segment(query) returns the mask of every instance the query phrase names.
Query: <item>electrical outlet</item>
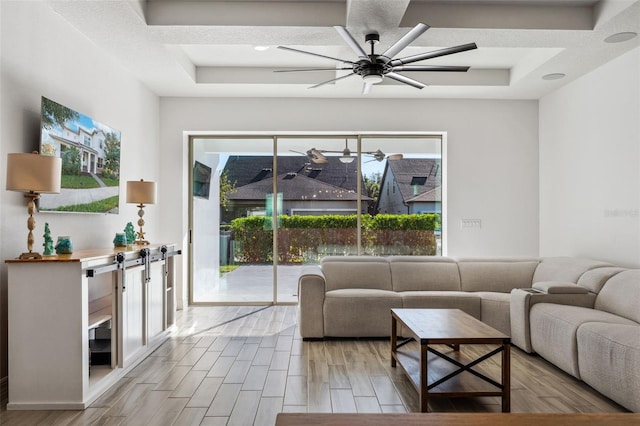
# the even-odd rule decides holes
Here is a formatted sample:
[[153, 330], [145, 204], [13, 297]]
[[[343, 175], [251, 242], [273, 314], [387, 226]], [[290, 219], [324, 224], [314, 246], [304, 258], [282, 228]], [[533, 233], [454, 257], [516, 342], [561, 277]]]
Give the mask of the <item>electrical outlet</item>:
[[467, 228], [481, 228], [482, 224], [480, 219], [461, 219], [460, 222], [460, 226], [462, 229]]

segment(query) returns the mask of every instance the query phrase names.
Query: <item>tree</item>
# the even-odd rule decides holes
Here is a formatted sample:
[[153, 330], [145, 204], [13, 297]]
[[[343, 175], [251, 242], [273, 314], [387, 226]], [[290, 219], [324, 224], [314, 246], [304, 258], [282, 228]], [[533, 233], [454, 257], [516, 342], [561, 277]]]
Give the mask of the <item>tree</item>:
[[105, 141], [105, 165], [103, 169], [103, 177], [117, 179], [119, 178], [120, 160], [120, 142], [115, 133], [107, 133]]
[[229, 201], [229, 195], [233, 194], [233, 193], [237, 192], [236, 185], [237, 181], [230, 182], [228, 175], [228, 171], [224, 171], [220, 177], [220, 206], [225, 209], [227, 208]]
[[42, 100], [42, 126], [48, 130], [57, 125], [62, 127], [67, 121], [76, 120], [79, 118], [79, 114], [67, 107], [63, 106], [43, 97]]
[[369, 214], [373, 215], [377, 214], [376, 209], [380, 191], [380, 185], [381, 177], [380, 173], [376, 173], [366, 176], [365, 174], [364, 179], [365, 191], [368, 196], [374, 200], [369, 204], [368, 211]]
[[80, 160], [80, 152], [76, 147], [70, 146], [65, 149], [62, 154], [62, 175], [79, 175], [81, 167]]

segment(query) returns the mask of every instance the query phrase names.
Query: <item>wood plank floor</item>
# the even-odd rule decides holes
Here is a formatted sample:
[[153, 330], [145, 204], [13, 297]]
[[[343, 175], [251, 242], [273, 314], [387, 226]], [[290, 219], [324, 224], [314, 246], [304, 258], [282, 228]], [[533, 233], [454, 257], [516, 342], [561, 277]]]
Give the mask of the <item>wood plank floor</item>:
[[[417, 393], [400, 368], [390, 368], [389, 340], [337, 340], [302, 342], [297, 330], [295, 306], [254, 307], [194, 307], [178, 312], [176, 329], [171, 338], [84, 411], [6, 411], [6, 403], [0, 407], [0, 425], [273, 425], [277, 412], [403, 412], [418, 411]], [[623, 408], [536, 356], [530, 356], [515, 348], [512, 352], [512, 412], [625, 412]], [[501, 408], [499, 397], [476, 398], [431, 399], [431, 411], [480, 412], [499, 412]], [[499, 355], [485, 362], [484, 371], [499, 378]], [[474, 355], [471, 351], [488, 349], [478, 346], [463, 346], [462, 352]]]

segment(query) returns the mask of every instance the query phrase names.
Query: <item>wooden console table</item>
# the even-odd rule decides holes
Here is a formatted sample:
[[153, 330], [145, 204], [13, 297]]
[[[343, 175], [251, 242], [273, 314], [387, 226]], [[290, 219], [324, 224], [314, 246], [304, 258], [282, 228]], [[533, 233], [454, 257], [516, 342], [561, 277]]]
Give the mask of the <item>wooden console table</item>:
[[[172, 245], [157, 245], [153, 244], [119, 249], [78, 250], [72, 254], [51, 256], [28, 260], [8, 259], [8, 331], [9, 395], [7, 410], [84, 409], [165, 340], [174, 322], [175, 302], [174, 286], [175, 282], [174, 254], [179, 254]], [[91, 344], [98, 349], [96, 331], [100, 327], [100, 365], [91, 365]]]

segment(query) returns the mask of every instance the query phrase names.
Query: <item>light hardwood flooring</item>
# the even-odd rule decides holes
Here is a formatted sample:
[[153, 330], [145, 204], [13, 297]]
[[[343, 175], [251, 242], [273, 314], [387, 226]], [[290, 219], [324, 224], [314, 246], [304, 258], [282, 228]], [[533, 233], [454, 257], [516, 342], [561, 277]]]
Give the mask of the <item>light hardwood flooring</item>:
[[[6, 411], [6, 404], [0, 408], [0, 424], [21, 425], [273, 425], [277, 412], [397, 412], [418, 411], [417, 393], [400, 368], [390, 368], [389, 340], [335, 340], [303, 342], [296, 328], [296, 306], [245, 307], [194, 307], [178, 312], [177, 327], [171, 338], [84, 411]], [[514, 348], [512, 352], [511, 412], [620, 412], [624, 409], [542, 359]], [[500, 412], [500, 398], [431, 399], [431, 411], [480, 412]], [[499, 378], [499, 355], [485, 362], [485, 371]], [[463, 346], [462, 352], [488, 349], [478, 346]]]

